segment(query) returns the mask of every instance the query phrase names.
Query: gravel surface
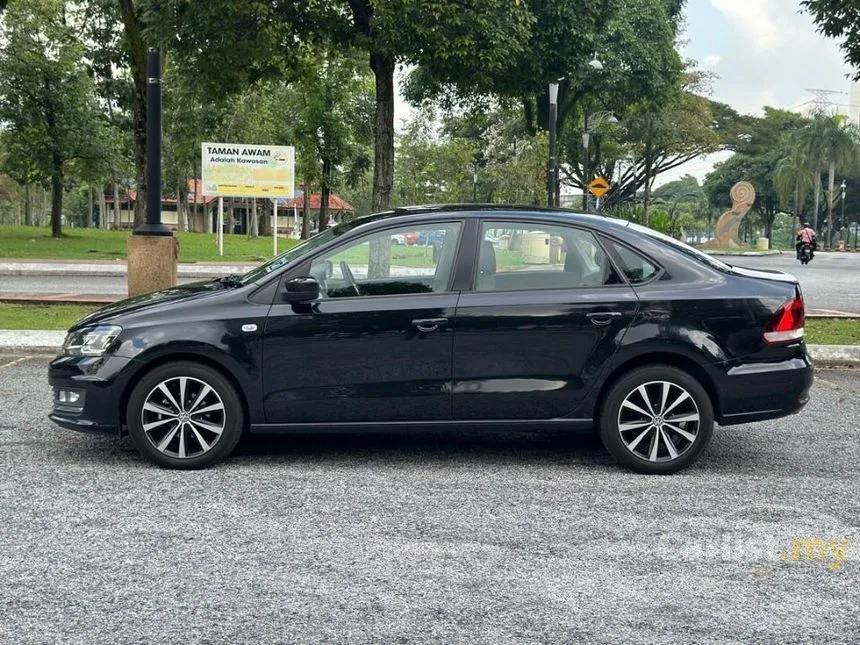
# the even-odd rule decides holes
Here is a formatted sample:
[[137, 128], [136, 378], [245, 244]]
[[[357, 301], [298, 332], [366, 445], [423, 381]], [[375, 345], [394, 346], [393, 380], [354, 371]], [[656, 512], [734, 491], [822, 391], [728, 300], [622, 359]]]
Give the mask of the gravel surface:
[[[0, 643], [605, 643], [687, 642], [860, 643], [860, 467], [860, 373], [821, 371], [807, 411], [785, 420], [717, 430], [713, 444], [696, 467], [673, 477], [641, 477], [616, 468], [593, 438], [493, 433], [250, 438], [234, 458], [210, 471], [182, 473], [159, 470], [140, 460], [130, 442], [78, 434], [55, 427], [45, 418], [49, 406], [45, 359], [0, 358]], [[794, 538], [850, 541], [843, 559], [784, 561]]]

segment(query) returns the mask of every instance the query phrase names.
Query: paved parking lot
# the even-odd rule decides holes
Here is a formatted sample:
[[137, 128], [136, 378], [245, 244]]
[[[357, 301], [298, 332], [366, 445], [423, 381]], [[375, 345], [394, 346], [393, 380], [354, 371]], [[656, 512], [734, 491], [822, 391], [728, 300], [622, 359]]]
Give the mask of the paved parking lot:
[[[440, 642], [444, 643], [711, 642], [860, 643], [860, 592], [860, 373], [821, 372], [806, 412], [786, 420], [720, 430], [699, 466], [673, 478], [637, 476], [614, 467], [594, 439], [525, 434], [313, 436], [252, 439], [235, 458], [210, 471], [186, 473], [161, 471], [139, 460], [130, 443], [61, 431], [45, 419], [49, 406], [45, 359], [0, 360], [0, 643], [285, 643]], [[793, 539], [833, 540], [840, 554], [807, 560], [802, 546], [794, 560]]]

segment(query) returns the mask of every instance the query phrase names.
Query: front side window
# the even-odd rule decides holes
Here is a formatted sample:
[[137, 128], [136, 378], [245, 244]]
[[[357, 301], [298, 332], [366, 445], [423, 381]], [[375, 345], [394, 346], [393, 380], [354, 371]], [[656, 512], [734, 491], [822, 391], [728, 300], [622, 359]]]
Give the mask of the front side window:
[[537, 223], [501, 222], [483, 222], [476, 289], [479, 291], [588, 288], [621, 283], [601, 246], [590, 232], [570, 227]]
[[443, 292], [448, 289], [455, 259], [456, 248], [461, 226], [459, 222], [445, 222], [389, 229], [366, 235], [333, 249], [327, 254], [313, 261], [309, 272], [320, 284], [321, 297], [332, 298]]

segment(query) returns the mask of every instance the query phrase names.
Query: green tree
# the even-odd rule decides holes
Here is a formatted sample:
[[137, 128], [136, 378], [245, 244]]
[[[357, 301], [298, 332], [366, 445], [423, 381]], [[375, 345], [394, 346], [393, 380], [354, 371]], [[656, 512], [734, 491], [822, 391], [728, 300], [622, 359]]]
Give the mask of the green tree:
[[322, 42], [363, 52], [375, 79], [373, 207], [378, 210], [389, 207], [394, 173], [394, 73], [396, 64], [432, 65], [441, 79], [476, 80], [499, 69], [509, 57], [522, 51], [532, 16], [526, 3], [515, 0], [472, 0], [466, 8], [461, 0], [324, 0], [298, 3], [290, 0], [275, 0], [267, 4], [226, 0], [152, 0], [146, 23], [160, 26], [161, 38], [208, 86], [231, 90], [260, 78], [282, 77], [299, 71], [294, 59], [303, 55], [303, 49]]
[[846, 62], [855, 70], [855, 79], [860, 79], [860, 20], [858, 20], [858, 5], [856, 0], [802, 0], [801, 5], [812, 17], [818, 27], [818, 31], [829, 37], [840, 39]]
[[104, 126], [96, 101], [93, 82], [81, 65], [84, 51], [73, 28], [67, 23], [65, 5], [61, 0], [12, 0], [4, 17], [0, 39], [0, 121], [5, 123], [2, 139], [6, 152], [4, 169], [11, 174], [51, 186], [51, 224], [53, 237], [61, 237], [64, 186], [71, 161], [97, 159], [105, 139]]
[[774, 185], [781, 208], [786, 209], [788, 204], [793, 201], [793, 214], [802, 221], [806, 196], [814, 183], [813, 175], [805, 150], [797, 133], [792, 133], [787, 140], [775, 170], [774, 177]]

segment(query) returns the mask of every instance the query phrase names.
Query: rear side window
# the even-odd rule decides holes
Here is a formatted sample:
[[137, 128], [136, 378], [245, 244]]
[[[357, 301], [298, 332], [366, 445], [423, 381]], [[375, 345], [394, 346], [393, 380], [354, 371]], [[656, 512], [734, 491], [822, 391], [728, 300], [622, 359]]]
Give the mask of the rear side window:
[[627, 279], [632, 284], [640, 284], [646, 282], [655, 276], [660, 269], [641, 255], [625, 246], [616, 243], [610, 240], [605, 240], [606, 244], [611, 247], [619, 261], [620, 267]]
[[538, 222], [483, 222], [479, 261], [479, 268], [476, 291], [496, 291], [589, 288], [622, 283], [614, 271], [604, 251], [592, 233], [575, 228]]

